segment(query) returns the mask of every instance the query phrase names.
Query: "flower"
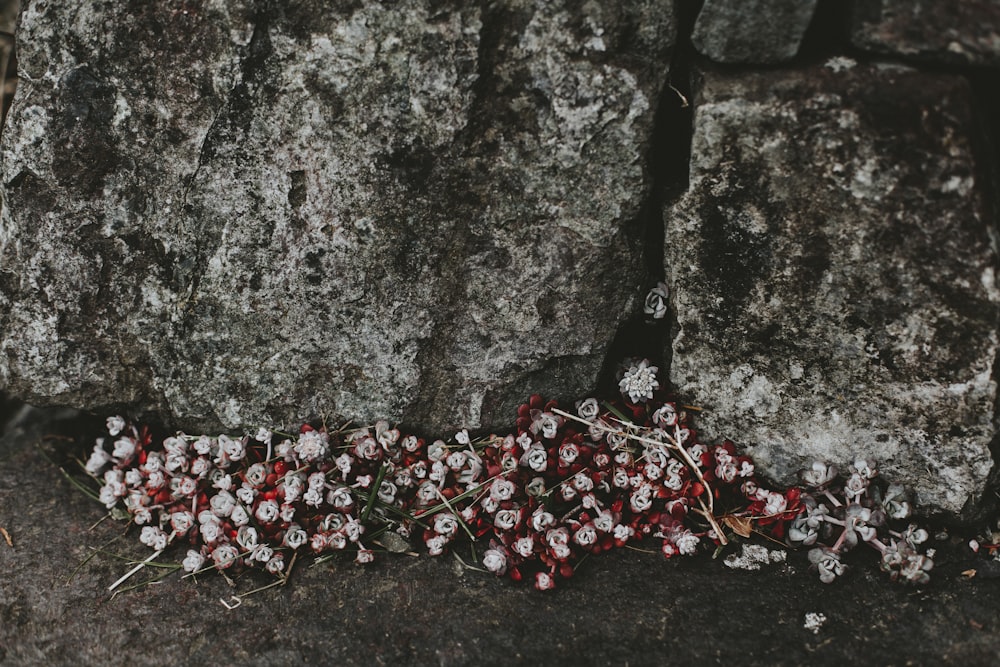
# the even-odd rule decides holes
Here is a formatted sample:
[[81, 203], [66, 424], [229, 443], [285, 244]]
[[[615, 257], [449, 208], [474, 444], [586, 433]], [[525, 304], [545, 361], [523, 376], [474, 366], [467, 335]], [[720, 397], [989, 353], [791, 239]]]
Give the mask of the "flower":
[[483, 562], [486, 569], [498, 576], [502, 575], [506, 572], [507, 564], [507, 558], [505, 553], [497, 549], [490, 549], [485, 552]]
[[254, 437], [255, 440], [262, 443], [267, 443], [272, 439], [273, 435], [271, 431], [264, 427], [260, 427]]
[[114, 437], [120, 434], [126, 428], [126, 421], [120, 416], [112, 416], [107, 418], [106, 425], [109, 435]]
[[498, 530], [504, 531], [514, 529], [520, 521], [521, 515], [521, 510], [506, 509], [502, 509], [496, 512], [494, 519], [494, 524]]
[[239, 551], [233, 546], [229, 544], [225, 544], [217, 547], [212, 551], [212, 556], [216, 569], [227, 569], [237, 562], [239, 555]]
[[911, 508], [910, 504], [907, 500], [905, 490], [901, 485], [891, 484], [886, 490], [882, 503], [883, 509], [888, 517], [894, 519], [904, 519], [909, 517], [911, 512]]
[[187, 572], [194, 572], [201, 569], [204, 564], [206, 559], [199, 551], [191, 550], [189, 549], [182, 563], [183, 569]]
[[825, 546], [821, 546], [810, 550], [808, 554], [808, 558], [813, 567], [818, 570], [822, 583], [832, 583], [837, 576], [841, 576], [847, 568], [841, 562], [839, 553]]
[[107, 464], [111, 462], [112, 458], [103, 447], [104, 441], [103, 437], [96, 442], [90, 457], [85, 465], [86, 471], [92, 475], [97, 475]]
[[659, 384], [656, 379], [657, 367], [649, 365], [648, 360], [643, 359], [637, 364], [630, 367], [624, 374], [619, 383], [620, 390], [625, 397], [633, 403], [637, 403], [652, 399], [654, 390], [659, 389]]
[[583, 419], [588, 421], [596, 419], [600, 413], [600, 408], [596, 398], [588, 398], [583, 401], [577, 402], [576, 406], [578, 415]]
[[560, 445], [558, 450], [560, 463], [567, 466], [576, 461], [580, 453], [579, 447], [575, 443], [567, 441]]
[[273, 500], [263, 500], [258, 506], [255, 512], [256, 518], [263, 523], [268, 524], [273, 523], [278, 517], [280, 510], [278, 503]]
[[[300, 433], [298, 440], [294, 446], [294, 452], [301, 461], [306, 462], [314, 462], [324, 457], [328, 450], [328, 437], [326, 433], [314, 430], [308, 430]], [[373, 439], [371, 442], [375, 444]]]
[[195, 518], [191, 512], [187, 511], [177, 511], [170, 514], [170, 525], [173, 530], [179, 537], [184, 535], [195, 525]]
[[134, 455], [137, 445], [136, 441], [128, 437], [124, 437], [114, 442], [113, 447], [112, 456], [122, 463], [128, 463]]
[[799, 471], [799, 476], [803, 483], [806, 487], [819, 490], [827, 487], [837, 477], [837, 467], [820, 461], [814, 461], [809, 469], [804, 469]]
[[[510, 500], [513, 496], [515, 491], [515, 486], [510, 480], [499, 478], [492, 482], [490, 486], [490, 497], [499, 502]], [[544, 489], [544, 480], [541, 481]]]
[[543, 572], [538, 572], [536, 575], [535, 584], [535, 588], [540, 591], [550, 590], [555, 588], [555, 580], [549, 573]]
[[307, 543], [309, 539], [306, 531], [296, 524], [291, 524], [285, 532], [282, 543], [292, 549], [295, 550]]
[[441, 512], [434, 516], [433, 526], [434, 532], [440, 535], [451, 537], [458, 531], [458, 520], [453, 514]]
[[276, 575], [280, 573], [284, 570], [284, 556], [280, 553], [276, 553], [267, 561], [266, 570], [270, 573]]
[[534, 442], [525, 452], [520, 459], [520, 465], [527, 467], [536, 472], [544, 472], [547, 467], [547, 460], [548, 456], [546, 450], [542, 444], [538, 442]]
[[643, 310], [645, 314], [651, 315], [653, 319], [661, 319], [666, 315], [667, 309], [667, 301], [669, 293], [668, 287], [662, 282], [660, 282], [648, 292], [644, 302], [644, 306]]
[[149, 547], [157, 551], [161, 551], [166, 548], [169, 540], [167, 534], [160, 529], [154, 526], [144, 526], [140, 534], [140, 542]]
[[368, 564], [374, 562], [375, 559], [373, 550], [368, 549], [359, 549], [356, 556], [355, 561], [360, 564]]

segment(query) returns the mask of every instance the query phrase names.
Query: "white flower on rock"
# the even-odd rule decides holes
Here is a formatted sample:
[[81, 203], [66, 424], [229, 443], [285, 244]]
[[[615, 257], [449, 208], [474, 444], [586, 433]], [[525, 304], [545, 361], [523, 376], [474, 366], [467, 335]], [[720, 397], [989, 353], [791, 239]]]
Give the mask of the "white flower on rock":
[[656, 377], [659, 368], [650, 365], [648, 360], [643, 359], [637, 364], [630, 367], [619, 382], [620, 392], [633, 403], [637, 403], [652, 399], [654, 391], [660, 387]]
[[667, 302], [669, 294], [668, 288], [662, 281], [647, 293], [644, 304], [644, 313], [651, 316], [655, 319], [661, 319], [667, 314]]

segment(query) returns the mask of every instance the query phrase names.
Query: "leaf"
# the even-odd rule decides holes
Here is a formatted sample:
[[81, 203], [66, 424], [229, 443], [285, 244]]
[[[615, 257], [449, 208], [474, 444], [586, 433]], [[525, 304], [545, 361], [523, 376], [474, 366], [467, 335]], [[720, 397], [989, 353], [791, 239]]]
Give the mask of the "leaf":
[[748, 517], [741, 517], [733, 515], [727, 515], [723, 517], [723, 522], [734, 531], [734, 533], [744, 538], [749, 538], [752, 532], [752, 520]]

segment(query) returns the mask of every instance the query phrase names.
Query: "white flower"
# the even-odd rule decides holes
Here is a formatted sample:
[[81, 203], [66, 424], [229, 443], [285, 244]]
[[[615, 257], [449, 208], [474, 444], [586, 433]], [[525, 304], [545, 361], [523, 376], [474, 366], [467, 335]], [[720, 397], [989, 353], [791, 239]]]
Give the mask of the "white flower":
[[165, 549], [167, 545], [168, 537], [166, 533], [160, 529], [154, 526], [146, 526], [142, 528], [139, 540], [142, 543], [157, 551]]
[[526, 536], [515, 541], [513, 547], [518, 554], [524, 558], [529, 558], [532, 554], [534, 550], [534, 540], [530, 537]]
[[662, 428], [672, 427], [677, 423], [678, 419], [675, 405], [671, 403], [666, 403], [654, 412], [652, 416], [653, 423]]
[[141, 471], [132, 467], [131, 469], [127, 470], [125, 474], [125, 483], [130, 487], [136, 487], [142, 485], [145, 480]]
[[430, 444], [427, 449], [427, 456], [430, 461], [439, 461], [443, 459], [447, 456], [448, 452], [446, 444], [441, 440], [436, 440]]
[[490, 549], [485, 552], [483, 562], [486, 569], [499, 576], [505, 574], [507, 563], [507, 557], [502, 551], [495, 549]]
[[609, 533], [614, 530], [615, 524], [614, 515], [610, 512], [605, 510], [598, 513], [594, 520], [594, 526], [599, 532]]
[[461, 451], [456, 451], [451, 453], [446, 457], [445, 462], [447, 466], [456, 471], [460, 470], [466, 464], [466, 454]]
[[208, 436], [202, 435], [195, 442], [193, 446], [195, 450], [198, 454], [207, 456], [211, 454], [213, 442]]
[[643, 483], [638, 488], [634, 489], [630, 497], [630, 505], [633, 512], [640, 513], [647, 511], [653, 505], [653, 489], [649, 484]]
[[96, 443], [90, 457], [85, 465], [85, 469], [92, 475], [97, 475], [105, 465], [111, 461], [111, 457], [103, 448], [104, 439], [100, 438]]
[[673, 540], [680, 554], [685, 555], [693, 555], [696, 551], [700, 539], [689, 531], [689, 530], [685, 530]]
[[234, 484], [231, 476], [220, 469], [216, 468], [211, 473], [210, 478], [213, 483], [213, 487], [222, 491], [229, 491], [233, 489]]
[[578, 414], [581, 418], [589, 421], [597, 418], [600, 412], [599, 404], [595, 398], [589, 398], [583, 401], [579, 402], [576, 404]]
[[244, 484], [243, 486], [236, 491], [236, 495], [239, 500], [246, 505], [252, 505], [257, 494], [256, 490]]
[[218, 439], [219, 447], [219, 454], [216, 462], [221, 465], [231, 461], [239, 461], [243, 459], [245, 455], [245, 448], [242, 440], [232, 439], [225, 435], [220, 435]]
[[343, 478], [347, 478], [352, 469], [353, 464], [351, 456], [345, 452], [335, 459], [335, 463]]
[[377, 492], [378, 499], [385, 504], [390, 504], [394, 502], [398, 490], [395, 484], [394, 484], [388, 480], [383, 480]]
[[198, 551], [192, 550], [188, 550], [185, 558], [182, 563], [183, 569], [188, 572], [194, 572], [200, 570], [204, 564], [206, 558]]
[[521, 516], [520, 510], [504, 509], [496, 511], [494, 522], [497, 529], [502, 530], [510, 530], [517, 526], [520, 520]]
[[769, 492], [767, 497], [764, 509], [764, 515], [771, 516], [784, 512], [787, 507], [787, 500], [783, 494], [773, 492]]
[[211, 497], [209, 501], [209, 505], [214, 515], [221, 517], [229, 517], [236, 505], [236, 500], [234, 496], [227, 491], [222, 491]]
[[456, 517], [451, 514], [445, 513], [440, 513], [434, 516], [433, 528], [436, 533], [446, 536], [452, 536], [457, 532], [458, 524]]
[[288, 523], [292, 522], [294, 518], [295, 514], [295, 509], [294, 505], [285, 503], [281, 505], [280, 512], [280, 517], [283, 522]]
[[644, 314], [651, 315], [655, 319], [661, 319], [666, 315], [667, 309], [667, 301], [669, 293], [668, 288], [662, 281], [648, 292], [644, 304]]
[[188, 532], [195, 524], [195, 518], [191, 512], [186, 511], [174, 512], [170, 514], [170, 521], [172, 529], [178, 536], [182, 536]]
[[172, 454], [186, 455], [187, 451], [187, 443], [182, 437], [172, 436], [167, 438], [163, 442], [164, 451], [169, 455]]
[[374, 562], [375, 557], [373, 551], [369, 549], [359, 549], [356, 556], [355, 561], [360, 564], [368, 564]]
[[402, 449], [408, 452], [412, 453], [418, 451], [421, 443], [417, 437], [412, 435], [407, 435], [403, 440], [401, 444]]
[[216, 568], [220, 569], [226, 569], [232, 566], [237, 560], [239, 556], [239, 551], [233, 546], [229, 544], [224, 544], [215, 548], [212, 553], [212, 557]]
[[564, 442], [558, 449], [560, 464], [569, 465], [576, 461], [580, 453], [579, 448], [574, 442]]
[[301, 497], [304, 486], [303, 477], [300, 475], [289, 473], [284, 478], [282, 487], [284, 495], [284, 502], [291, 503], [296, 501]]
[[537, 498], [543, 495], [546, 491], [546, 485], [543, 477], [534, 477], [525, 487], [525, 491], [528, 496]]
[[126, 426], [125, 420], [120, 416], [112, 416], [107, 418], [106, 423], [107, 429], [110, 435], [114, 437], [120, 434]]
[[614, 539], [620, 542], [625, 542], [633, 536], [635, 532], [632, 527], [624, 524], [617, 524], [614, 529]]
[[294, 446], [291, 440], [286, 438], [279, 443], [275, 448], [275, 454], [280, 458], [287, 462], [292, 462], [294, 459]]
[[300, 460], [307, 462], [312, 462], [323, 458], [327, 454], [329, 441], [327, 434], [319, 431], [311, 430], [300, 433], [298, 442], [294, 445], [294, 451]]
[[376, 437], [379, 443], [386, 451], [390, 451], [400, 437], [400, 433], [398, 429], [391, 428], [388, 422], [384, 420], [379, 420], [375, 426]]
[[237, 543], [243, 550], [248, 552], [253, 550], [258, 545], [258, 534], [256, 529], [251, 526], [243, 526], [238, 529], [236, 540]]
[[577, 544], [585, 548], [593, 545], [597, 540], [597, 532], [593, 523], [588, 523], [584, 525], [574, 534], [573, 539]]
[[626, 372], [619, 383], [620, 392], [633, 403], [637, 403], [653, 398], [653, 391], [659, 388], [659, 384], [656, 378], [657, 367], [649, 365], [648, 360], [643, 359], [639, 364], [631, 366]]
[[530, 526], [535, 532], [540, 532], [555, 524], [555, 518], [550, 512], [536, 510], [532, 515], [530, 519]]
[[204, 478], [209, 473], [212, 468], [212, 463], [208, 458], [200, 456], [191, 461], [190, 472], [199, 478]]
[[614, 487], [625, 489], [629, 488], [631, 485], [630, 479], [627, 470], [619, 467], [614, 469], [612, 479], [612, 483]]
[[202, 539], [208, 544], [212, 544], [218, 541], [222, 535], [222, 530], [220, 525], [216, 519], [212, 521], [202, 522], [199, 529]]
[[263, 485], [267, 477], [268, 473], [267, 467], [261, 463], [255, 463], [248, 468], [245, 475], [246, 482], [255, 488]]
[[241, 505], [236, 505], [231, 513], [230, 518], [233, 524], [238, 527], [249, 523], [250, 517], [246, 509]]
[[509, 500], [513, 497], [515, 490], [515, 486], [510, 480], [499, 478], [492, 482], [490, 489], [490, 497], [495, 500], [500, 502]]
[[435, 533], [433, 536], [425, 540], [429, 555], [434, 556], [442, 555], [447, 544], [447, 539], [443, 536]]
[[520, 464], [527, 467], [536, 472], [544, 472], [547, 467], [547, 453], [543, 445], [539, 442], [535, 442], [525, 451], [520, 460]]
[[465, 446], [469, 445], [471, 441], [467, 429], [463, 429], [455, 434], [454, 438], [457, 443], [461, 445]]
[[250, 560], [264, 563], [268, 563], [271, 559], [274, 553], [273, 549], [265, 544], [258, 544], [253, 550], [250, 555]]
[[258, 442], [265, 443], [270, 441], [273, 435], [271, 431], [261, 426], [254, 437]]
[[121, 462], [128, 462], [134, 455], [136, 447], [136, 442], [132, 439], [128, 437], [123, 437], [116, 441], [113, 446], [112, 456]]
[[273, 500], [265, 500], [259, 504], [255, 513], [256, 518], [263, 523], [273, 523], [278, 517], [280, 510], [278, 503]]
[[482, 499], [481, 504], [483, 508], [488, 514], [492, 514], [496, 512], [499, 508], [499, 502], [491, 496], [487, 496]]
[[278, 574], [284, 570], [284, 559], [282, 553], [275, 553], [267, 562], [266, 567], [267, 571], [272, 574]]
[[327, 495], [326, 501], [330, 504], [339, 509], [346, 510], [355, 504], [354, 498], [350, 491], [347, 487], [339, 486], [329, 491]]
[[594, 486], [592, 478], [584, 472], [579, 472], [571, 480], [573, 488], [578, 491], [586, 493], [592, 490]]
[[291, 524], [288, 529], [287, 529], [283, 538], [283, 544], [294, 550], [299, 548], [308, 542], [308, 536], [305, 530], [296, 524]]

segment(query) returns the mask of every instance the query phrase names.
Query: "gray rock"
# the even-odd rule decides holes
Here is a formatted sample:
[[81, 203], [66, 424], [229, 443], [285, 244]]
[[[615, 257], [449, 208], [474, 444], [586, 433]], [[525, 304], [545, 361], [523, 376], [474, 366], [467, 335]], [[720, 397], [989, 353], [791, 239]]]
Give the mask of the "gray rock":
[[938, 2], [934, 0], [869, 0], [853, 4], [851, 20], [851, 41], [856, 47], [873, 52], [951, 64], [1000, 65], [1000, 0], [981, 0], [954, 2]]
[[5, 203], [0, 233], [0, 386], [34, 403], [156, 411], [189, 430], [285, 424], [324, 415], [366, 420], [380, 416], [428, 430], [510, 423], [514, 406], [534, 390], [571, 397], [591, 389], [617, 326], [641, 297], [643, 275], [638, 219], [649, 185], [643, 162], [675, 31], [671, 1], [555, 3], [512, 0], [488, 5], [420, 0], [381, 4], [218, 0], [200, 4], [30, 3], [23, 12], [20, 31], [22, 84], [2, 140]]
[[696, 102], [689, 191], [666, 213], [666, 261], [678, 325], [673, 346], [672, 381], [699, 407], [702, 432], [711, 438], [729, 437], [745, 445], [766, 474], [784, 483], [794, 482], [796, 469], [817, 458], [844, 465], [860, 454], [878, 459], [887, 478], [913, 487], [924, 510], [958, 513], [981, 497], [992, 462], [990, 451], [997, 394], [993, 367], [997, 352], [998, 292], [988, 165], [982, 155], [969, 85], [963, 78], [925, 74], [897, 66], [862, 67], [842, 57], [814, 68], [735, 75], [702, 71]]
[[816, 8], [816, 0], [707, 0], [696, 20], [691, 42], [699, 52], [720, 63], [767, 64], [785, 62], [795, 57]]

